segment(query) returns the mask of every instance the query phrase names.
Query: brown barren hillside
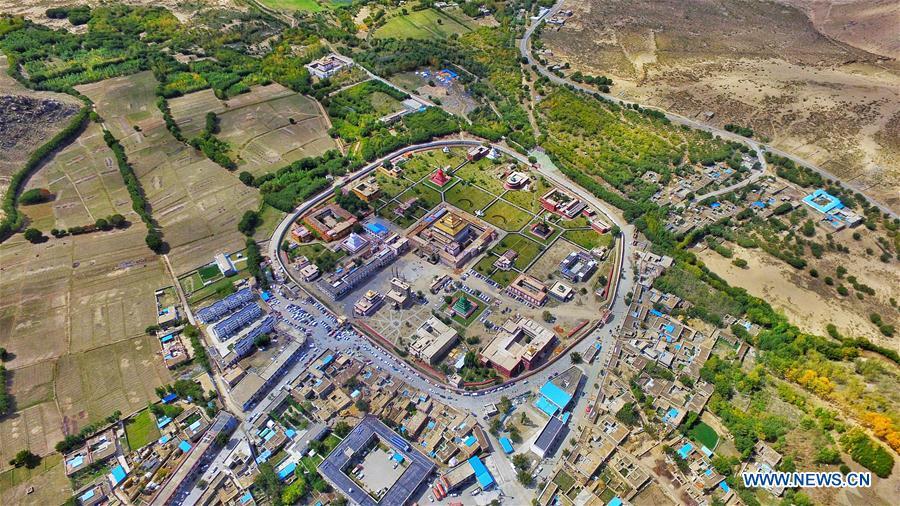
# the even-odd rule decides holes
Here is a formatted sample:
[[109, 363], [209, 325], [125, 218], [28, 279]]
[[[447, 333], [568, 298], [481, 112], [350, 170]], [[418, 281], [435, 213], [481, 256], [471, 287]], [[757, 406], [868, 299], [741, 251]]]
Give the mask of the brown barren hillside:
[[[791, 6], [765, 1], [733, 0], [566, 0], [562, 8], [575, 12], [561, 29], [546, 27], [540, 39], [551, 52], [548, 62], [569, 62], [574, 70], [614, 78], [613, 94], [663, 108], [721, 126], [730, 122], [754, 128], [756, 137], [817, 164], [852, 185], [900, 211], [900, 63], [886, 55], [896, 43], [896, 22], [892, 39], [887, 25], [876, 19], [880, 3], [874, 0], [854, 2], [871, 8], [858, 10], [869, 30], [838, 30], [833, 25], [852, 26], [851, 9], [841, 2], [841, 21], [819, 21], [829, 33], [823, 34], [804, 12]], [[850, 42], [880, 50], [880, 55], [855, 46]], [[889, 16], [896, 12], [890, 4], [884, 9]], [[876, 33], [875, 25], [885, 27]]]

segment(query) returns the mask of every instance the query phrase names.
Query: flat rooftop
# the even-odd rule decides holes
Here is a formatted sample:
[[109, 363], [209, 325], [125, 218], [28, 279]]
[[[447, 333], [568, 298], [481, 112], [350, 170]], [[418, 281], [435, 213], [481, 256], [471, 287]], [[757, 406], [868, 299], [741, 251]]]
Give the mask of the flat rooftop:
[[[362, 506], [397, 505], [407, 504], [415, 492], [435, 469], [436, 465], [415, 449], [398, 434], [392, 430], [374, 416], [368, 414], [337, 446], [319, 466], [318, 470], [329, 483], [354, 503]], [[395, 452], [401, 455], [408, 464], [405, 470], [382, 498], [377, 501], [364, 491], [345, 473], [344, 469], [353, 457], [355, 453], [364, 449], [373, 437], [377, 437]]]

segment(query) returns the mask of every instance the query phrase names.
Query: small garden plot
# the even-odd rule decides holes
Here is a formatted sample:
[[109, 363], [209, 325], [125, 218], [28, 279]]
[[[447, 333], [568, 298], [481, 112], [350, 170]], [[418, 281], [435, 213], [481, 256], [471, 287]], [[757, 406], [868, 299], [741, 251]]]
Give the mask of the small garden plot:
[[475, 187], [468, 184], [464, 181], [459, 181], [445, 192], [444, 196], [447, 202], [463, 210], [472, 214], [483, 209], [494, 200], [493, 196]]
[[[193, 305], [201, 302], [211, 297], [222, 298], [236, 291], [234, 283], [240, 280], [250, 277], [249, 272], [244, 268], [238, 270], [237, 275], [227, 278], [223, 278], [206, 285], [191, 293], [188, 299], [189, 303]], [[239, 268], [236, 264], [235, 269]]]
[[505, 165], [495, 164], [490, 160], [485, 158], [475, 162], [471, 162], [462, 166], [455, 174], [468, 183], [476, 185], [495, 195], [501, 195], [505, 190], [502, 178], [502, 170]]
[[200, 278], [204, 283], [215, 279], [221, 276], [221, 272], [218, 267], [218, 265], [214, 263], [206, 266], [198, 270], [198, 274]]
[[531, 215], [517, 208], [506, 202], [501, 200], [496, 202], [486, 209], [484, 219], [488, 222], [506, 231], [518, 231], [532, 219]]
[[688, 433], [689, 437], [710, 449], [715, 449], [719, 439], [719, 437], [715, 430], [710, 426], [703, 422], [700, 422], [693, 426]]
[[504, 199], [534, 213], [541, 212], [542, 207], [539, 199], [550, 189], [549, 185], [543, 178], [530, 173], [531, 180], [529, 190], [511, 190], [506, 192], [503, 196]]
[[416, 197], [416, 198], [420, 199], [427, 209], [432, 209], [442, 202], [442, 197], [440, 193], [432, 188], [424, 184], [424, 182], [420, 182], [400, 195], [397, 200], [403, 202], [410, 198]]
[[391, 199], [402, 193], [412, 185], [413, 183], [404, 178], [395, 178], [379, 173], [377, 173], [375, 177], [381, 189], [382, 195], [387, 199]]
[[602, 246], [609, 247], [612, 243], [612, 238], [610, 234], [600, 234], [592, 229], [587, 229], [583, 230], [568, 230], [563, 233], [563, 237], [587, 250]]
[[446, 153], [442, 150], [432, 150], [422, 153], [418, 153], [406, 161], [402, 166], [404, 177], [412, 181], [417, 181], [429, 175], [438, 168], [450, 167], [451, 171], [456, 169], [459, 165], [465, 161], [465, 152], [458, 148], [451, 148]]
[[133, 450], [139, 449], [156, 440], [160, 437], [160, 433], [152, 416], [149, 409], [145, 409], [127, 421], [125, 425], [126, 436], [129, 447]]
[[520, 234], [509, 234], [502, 239], [495, 247], [490, 250], [491, 253], [499, 257], [509, 249], [516, 251], [518, 255], [514, 263], [514, 267], [519, 270], [523, 270], [543, 251], [543, 247], [536, 242], [531, 240]]
[[507, 286], [518, 276], [518, 272], [511, 270], [509, 271], [497, 270], [488, 277], [500, 285], [505, 288]]
[[493, 263], [496, 261], [497, 257], [489, 254], [482, 257], [473, 267], [475, 271], [483, 275], [488, 276], [494, 271]]
[[318, 243], [299, 246], [291, 250], [289, 254], [292, 260], [299, 256], [305, 256], [324, 273], [331, 272], [339, 260], [347, 254], [344, 250], [333, 251]]

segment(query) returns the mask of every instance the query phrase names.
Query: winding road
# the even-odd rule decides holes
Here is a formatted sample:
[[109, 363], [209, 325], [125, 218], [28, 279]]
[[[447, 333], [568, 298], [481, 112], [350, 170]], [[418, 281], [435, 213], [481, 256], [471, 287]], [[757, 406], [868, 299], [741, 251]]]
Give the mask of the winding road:
[[[788, 158], [798, 165], [809, 169], [828, 179], [836, 180], [848, 187], [853, 188], [849, 184], [826, 170], [812, 163], [797, 156], [767, 145], [763, 145], [752, 139], [686, 117], [651, 105], [647, 105], [617, 97], [608, 93], [604, 93], [555, 74], [530, 54], [530, 40], [536, 29], [542, 24], [544, 20], [556, 14], [560, 9], [565, 0], [558, 0], [543, 16], [533, 21], [519, 41], [519, 49], [520, 55], [537, 68], [538, 72], [555, 84], [574, 88], [584, 92], [626, 105], [637, 105], [645, 109], [651, 109], [661, 112], [673, 123], [708, 132], [724, 139], [736, 141], [747, 144], [756, 151], [765, 173], [767, 167], [763, 153], [767, 151], [779, 156]], [[867, 195], [868, 200], [883, 212], [897, 219], [898, 214], [887, 205]]]

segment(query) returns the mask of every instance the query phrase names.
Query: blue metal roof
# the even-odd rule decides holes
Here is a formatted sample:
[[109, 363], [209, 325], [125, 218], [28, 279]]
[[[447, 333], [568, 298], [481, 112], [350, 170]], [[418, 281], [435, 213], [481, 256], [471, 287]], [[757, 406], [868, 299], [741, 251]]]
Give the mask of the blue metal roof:
[[510, 454], [513, 452], [513, 448], [511, 442], [508, 438], [504, 437], [503, 437], [499, 439], [500, 444], [506, 454]]
[[541, 397], [536, 401], [535, 406], [549, 416], [553, 416], [558, 410], [557, 406], [550, 402], [544, 397]]
[[283, 468], [278, 474], [279, 479], [283, 480], [289, 476], [296, 470], [297, 464], [293, 462]]
[[126, 473], [124, 469], [121, 465], [118, 465], [111, 470], [111, 475], [113, 479], [115, 485], [116, 485], [125, 479], [127, 473]]
[[484, 489], [490, 486], [494, 483], [494, 479], [484, 464], [476, 455], [467, 460], [472, 467], [479, 485]]
[[549, 381], [541, 387], [540, 392], [546, 399], [554, 404], [561, 410], [565, 409], [572, 398], [571, 394], [567, 393], [551, 382]]
[[161, 399], [164, 404], [167, 404], [177, 399], [178, 398], [177, 394], [173, 393], [170, 393]]
[[187, 442], [183, 440], [179, 443], [178, 448], [185, 452], [185, 453], [191, 450], [191, 445]]

